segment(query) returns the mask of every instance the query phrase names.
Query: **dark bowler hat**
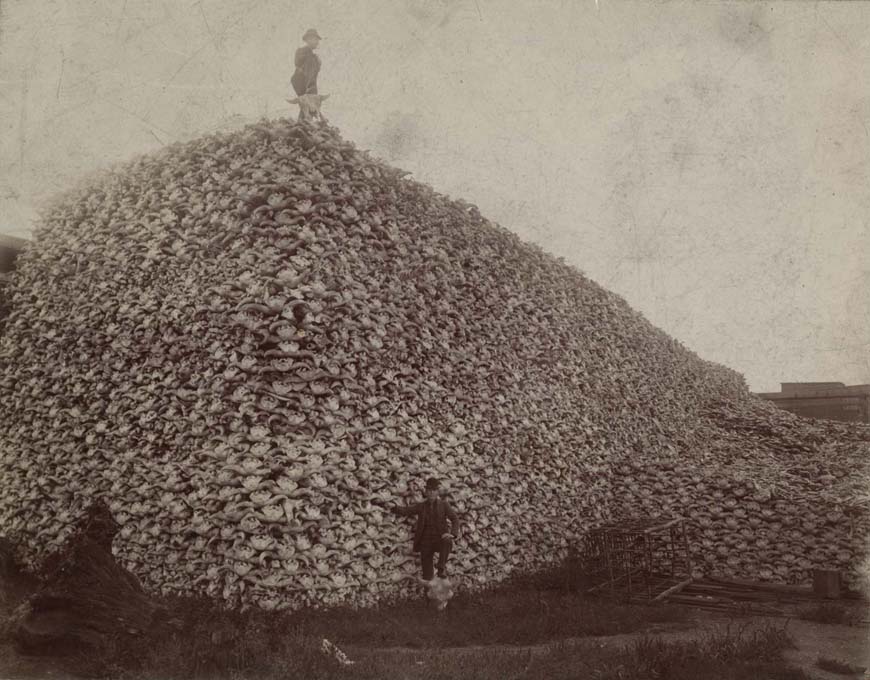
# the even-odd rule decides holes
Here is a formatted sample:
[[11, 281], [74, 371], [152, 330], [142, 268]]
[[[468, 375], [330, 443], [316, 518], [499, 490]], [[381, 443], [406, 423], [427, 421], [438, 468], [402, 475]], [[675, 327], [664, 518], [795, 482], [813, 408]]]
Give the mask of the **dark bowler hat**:
[[303, 40], [307, 40], [307, 39], [312, 37], [323, 40], [322, 38], [314, 28], [310, 28], [305, 32], [303, 36]]
[[433, 477], [431, 477], [426, 480], [425, 488], [428, 490], [436, 490], [440, 488], [440, 483], [438, 479]]

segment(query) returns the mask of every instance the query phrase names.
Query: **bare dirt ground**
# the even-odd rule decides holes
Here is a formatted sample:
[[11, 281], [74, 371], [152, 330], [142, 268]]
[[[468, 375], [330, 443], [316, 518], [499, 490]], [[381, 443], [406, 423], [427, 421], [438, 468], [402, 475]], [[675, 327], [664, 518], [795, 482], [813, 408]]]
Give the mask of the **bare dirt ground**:
[[865, 669], [863, 673], [851, 677], [870, 677], [865, 671], [870, 667], [870, 630], [865, 626], [848, 626], [832, 624], [824, 624], [794, 620], [789, 622], [788, 628], [796, 644], [796, 649], [788, 650], [785, 655], [788, 661], [795, 666], [803, 669], [807, 674], [822, 680], [843, 679], [843, 675], [835, 674], [816, 667], [816, 661], [821, 657], [842, 662], [854, 667]]

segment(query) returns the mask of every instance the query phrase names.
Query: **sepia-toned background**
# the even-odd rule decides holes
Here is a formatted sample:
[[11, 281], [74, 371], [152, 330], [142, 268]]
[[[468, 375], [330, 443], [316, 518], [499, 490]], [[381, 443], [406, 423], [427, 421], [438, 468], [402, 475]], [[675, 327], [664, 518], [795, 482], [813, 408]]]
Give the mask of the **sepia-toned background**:
[[260, 118], [288, 115], [292, 55], [305, 29], [314, 26], [322, 34], [320, 92], [332, 94], [324, 111], [345, 137], [444, 193], [476, 203], [484, 215], [570, 262], [705, 358], [743, 372], [752, 390], [777, 391], [779, 381], [870, 381], [870, 3], [663, 3], [560, 0], [516, 3], [505, 0], [2, 0], [0, 12], [0, 233], [28, 237], [41, 203], [88, 173], [211, 131], [232, 129]]

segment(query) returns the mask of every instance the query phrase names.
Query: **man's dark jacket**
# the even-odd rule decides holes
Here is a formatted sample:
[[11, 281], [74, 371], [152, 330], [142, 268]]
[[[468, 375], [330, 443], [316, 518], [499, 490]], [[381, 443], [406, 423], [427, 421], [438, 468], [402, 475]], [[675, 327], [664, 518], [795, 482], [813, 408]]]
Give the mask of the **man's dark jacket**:
[[301, 96], [305, 94], [317, 94], [317, 77], [319, 73], [321, 65], [320, 59], [314, 52], [311, 47], [306, 45], [296, 50], [294, 58], [294, 64], [296, 69], [291, 79], [291, 83], [297, 95]]
[[[413, 552], [420, 552], [424, 535], [424, 530], [428, 522], [432, 521], [437, 529], [437, 534], [439, 538], [445, 533], [451, 533], [455, 538], [459, 536], [460, 525], [458, 517], [455, 512], [445, 500], [438, 498], [432, 506], [428, 500], [408, 506], [394, 508], [397, 515], [417, 517], [414, 533]], [[447, 523], [449, 519], [450, 525], [450, 531], [448, 532]]]

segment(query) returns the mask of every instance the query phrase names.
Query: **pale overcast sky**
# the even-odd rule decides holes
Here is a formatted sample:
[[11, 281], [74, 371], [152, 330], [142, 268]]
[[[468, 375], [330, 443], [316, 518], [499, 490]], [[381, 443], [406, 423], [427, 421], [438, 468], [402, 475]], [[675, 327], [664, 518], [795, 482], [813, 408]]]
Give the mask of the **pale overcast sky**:
[[776, 390], [780, 381], [870, 382], [870, 73], [870, 3], [764, 3], [458, 0], [3, 0], [0, 14], [0, 233], [28, 236], [39, 204], [87, 172], [217, 129], [232, 129], [264, 116], [286, 115], [292, 55], [305, 29], [315, 26], [322, 35], [320, 91], [332, 94], [325, 111], [346, 137], [441, 192], [476, 203], [487, 217], [566, 259], [702, 356], [742, 372], [753, 390]]

